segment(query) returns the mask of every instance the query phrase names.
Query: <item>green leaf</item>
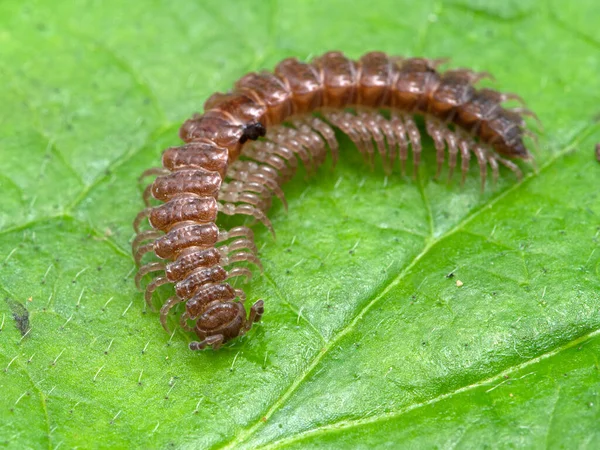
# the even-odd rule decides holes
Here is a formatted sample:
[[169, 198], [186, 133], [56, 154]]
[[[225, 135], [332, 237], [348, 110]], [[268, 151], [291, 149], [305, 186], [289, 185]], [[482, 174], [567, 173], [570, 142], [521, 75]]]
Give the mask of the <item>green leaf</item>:
[[[571, 2], [520, 0], [379, 1], [351, 4], [345, 1], [156, 2], [7, 0], [0, 3], [0, 292], [0, 445], [16, 448], [129, 447], [251, 448], [316, 447], [531, 447], [598, 448], [600, 444], [600, 188], [600, 165], [594, 160], [593, 145], [600, 140], [600, 66], [596, 0]], [[520, 93], [544, 123], [535, 173], [530, 167], [522, 183], [505, 169], [497, 186], [480, 193], [478, 171], [473, 164], [465, 186], [432, 181], [435, 166], [432, 143], [426, 139], [424, 165], [417, 180], [367, 170], [349, 140], [342, 139], [342, 160], [334, 170], [327, 164], [310, 180], [300, 173], [286, 188], [291, 212], [276, 203], [271, 213], [278, 240], [256, 226], [265, 271], [245, 287], [250, 300], [266, 299], [265, 319], [246, 336], [218, 351], [190, 352], [186, 346], [193, 337], [180, 330], [168, 336], [133, 285], [134, 264], [130, 255], [131, 222], [142, 205], [137, 175], [158, 163], [161, 150], [177, 143], [177, 128], [214, 91], [225, 91], [246, 71], [271, 68], [285, 56], [307, 57], [338, 48], [354, 58], [373, 48], [396, 54], [452, 58], [451, 66], [488, 70], [496, 76], [495, 89]]]

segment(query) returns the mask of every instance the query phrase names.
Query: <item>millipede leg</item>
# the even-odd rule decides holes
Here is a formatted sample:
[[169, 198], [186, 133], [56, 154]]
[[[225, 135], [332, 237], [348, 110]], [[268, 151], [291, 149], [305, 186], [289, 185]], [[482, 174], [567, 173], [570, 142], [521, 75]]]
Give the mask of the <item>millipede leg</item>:
[[530, 138], [534, 143], [536, 147], [536, 150], [539, 150], [539, 137], [537, 134], [530, 130], [526, 128], [524, 128], [521, 130], [523, 134], [524, 135]]
[[469, 142], [465, 139], [460, 139], [459, 143], [459, 147], [461, 155], [461, 186], [463, 186], [465, 182], [467, 173], [469, 168], [470, 154], [470, 146]]
[[315, 169], [319, 167], [325, 160], [326, 156], [326, 148], [325, 143], [322, 138], [309, 127], [308, 125], [300, 123], [297, 128], [292, 131], [297, 140], [303, 142], [304, 146], [310, 151]]
[[257, 249], [253, 239], [242, 238], [234, 241], [226, 245], [219, 248], [222, 252], [228, 254], [232, 252], [240, 250], [247, 249], [255, 253], [257, 252]]
[[458, 152], [457, 141], [455, 133], [448, 129], [446, 129], [444, 133], [444, 138], [447, 146], [448, 146], [449, 160], [449, 164], [448, 183], [451, 180], [456, 164]]
[[219, 211], [227, 215], [236, 215], [238, 214], [251, 216], [258, 220], [266, 226], [275, 238], [275, 232], [271, 222], [268, 218], [263, 212], [256, 208], [250, 205], [242, 204], [244, 205], [237, 205], [230, 203], [219, 203]]
[[456, 69], [452, 72], [459, 74], [466, 76], [471, 84], [475, 84], [484, 79], [490, 79], [491, 81], [495, 81], [495, 77], [493, 75], [486, 71], [477, 72], [470, 69], [462, 69]]
[[421, 146], [420, 134], [416, 125], [412, 117], [405, 114], [403, 117], [411, 144], [413, 152], [413, 163], [414, 167], [413, 178], [416, 179], [418, 171], [420, 164], [422, 147]]
[[150, 240], [154, 240], [162, 236], [163, 234], [162, 232], [155, 230], [148, 230], [140, 233], [136, 236], [132, 242], [132, 249], [135, 253], [136, 250], [143, 241]]
[[285, 146], [280, 144], [276, 144], [272, 142], [266, 141], [257, 141], [254, 143], [255, 147], [259, 148], [268, 153], [276, 155], [284, 159], [289, 166], [293, 171], [295, 173], [298, 167], [298, 159], [295, 153], [291, 150]]
[[312, 116], [305, 118], [303, 122], [312, 128], [322, 135], [325, 139], [330, 150], [332, 154], [333, 166], [335, 167], [339, 157], [339, 145], [336, 138], [333, 130], [328, 124], [316, 117]]
[[277, 144], [290, 147], [295, 154], [299, 157], [308, 173], [313, 171], [313, 166], [311, 157], [308, 151], [296, 140], [291, 137], [287, 131], [288, 128], [284, 126], [280, 126], [272, 133], [268, 133], [267, 138], [274, 143]]
[[188, 325], [188, 320], [191, 319], [190, 315], [186, 312], [185, 312], [181, 315], [180, 320], [180, 326], [186, 331], [193, 331], [193, 328]]
[[152, 210], [153, 209], [149, 207], [144, 209], [137, 214], [135, 220], [134, 218], [133, 226], [134, 230], [136, 233], [140, 233], [139, 228], [139, 227], [141, 223], [144, 219], [148, 218]]
[[518, 180], [521, 181], [523, 177], [523, 174], [521, 170], [516, 164], [509, 160], [503, 158], [497, 157], [495, 158], [503, 165], [511, 170], [516, 175]]
[[258, 183], [246, 181], [246, 182], [235, 180], [228, 183], [222, 183], [221, 188], [221, 192], [253, 192], [258, 194], [262, 197], [269, 196], [271, 195], [269, 190], [264, 186]]
[[271, 205], [271, 198], [262, 199], [255, 194], [247, 192], [231, 192], [221, 191], [219, 195], [219, 200], [228, 203], [245, 203], [253, 206], [262, 211], [266, 213]]
[[222, 184], [221, 189], [219, 194], [219, 198], [221, 198], [220, 196], [225, 193], [237, 194], [250, 192], [258, 195], [260, 199], [266, 199], [271, 197], [271, 192], [264, 186], [253, 182], [231, 181], [231, 182]]
[[259, 182], [263, 182], [282, 202], [282, 203], [287, 204], [284, 193], [277, 181], [267, 177], [260, 173], [250, 176], [250, 180], [255, 180]]
[[252, 273], [248, 268], [242, 267], [237, 267], [228, 271], [227, 279], [238, 277], [244, 277], [246, 278], [245, 282], [247, 283], [251, 281], [252, 277]]
[[358, 117], [349, 112], [345, 112], [344, 115], [353, 128], [361, 135], [362, 141], [365, 148], [371, 170], [375, 169], [374, 168], [374, 156], [375, 150], [373, 144], [373, 138], [371, 134], [367, 128], [362, 120]]
[[152, 296], [154, 291], [159, 287], [170, 282], [167, 277], [159, 276], [147, 285], [146, 288], [144, 297], [146, 302], [150, 308], [154, 309], [152, 305]]
[[254, 235], [253, 230], [249, 228], [244, 226], [238, 226], [240, 227], [235, 227], [229, 230], [219, 230], [218, 242], [222, 242], [234, 238], [239, 237], [243, 237], [247, 239], [252, 242], [254, 242]]
[[[163, 235], [163, 233], [159, 231], [153, 230], [148, 230], [138, 234], [132, 243], [132, 250], [136, 264], [140, 263], [142, 257], [147, 253], [154, 250], [154, 241]], [[146, 240], [152, 240], [153, 242], [140, 246], [141, 243]]]
[[141, 260], [146, 253], [153, 252], [154, 250], [154, 243], [149, 243], [139, 247], [134, 253], [134, 257], [136, 264], [138, 264], [139, 265]]
[[144, 276], [149, 273], [157, 271], [165, 271], [165, 264], [158, 262], [150, 262], [140, 267], [138, 271], [135, 276], [135, 284], [138, 290], [141, 290], [141, 281]]
[[440, 67], [439, 66], [447, 63], [450, 62], [451, 59], [447, 57], [441, 57], [443, 58], [429, 59], [427, 60], [430, 66], [434, 68]]
[[295, 129], [288, 127], [282, 126], [284, 141], [292, 144], [305, 164], [306, 169], [308, 173], [313, 173], [316, 171], [317, 165], [312, 152], [310, 146], [306, 145], [306, 140], [303, 144], [303, 136], [299, 135]]
[[251, 308], [249, 316], [243, 328], [243, 333], [246, 333], [251, 328], [253, 324], [260, 321], [264, 312], [264, 300], [259, 300], [255, 302]]
[[[278, 182], [269, 175], [262, 172], [253, 172], [251, 173], [249, 169], [240, 170], [234, 165], [227, 173], [227, 177], [233, 180], [243, 182], [250, 182], [262, 184], [272, 191], [282, 202], [285, 202], [285, 196]], [[240, 161], [244, 163], [248, 161]]]
[[236, 296], [240, 298], [241, 303], [244, 303], [246, 299], [246, 295], [244, 291], [240, 289], [235, 289], [235, 292]]
[[247, 252], [239, 252], [229, 256], [224, 254], [223, 261], [223, 266], [227, 266], [234, 263], [239, 262], [246, 262], [251, 263], [257, 266], [262, 272], [263, 268], [262, 264], [259, 258], [255, 255], [251, 253]]
[[375, 141], [375, 145], [379, 154], [382, 159], [384, 167], [389, 172], [388, 153], [383, 132], [380, 128], [377, 117], [381, 114], [377, 112], [364, 112], [364, 111], [359, 114], [359, 118], [364, 124], [369, 134], [371, 139]]
[[158, 175], [158, 176], [171, 174], [169, 170], [163, 167], [152, 167], [154, 168], [150, 168], [145, 171], [139, 176], [138, 180], [141, 180], [146, 177], [151, 176]]
[[152, 194], [152, 189], [153, 183], [149, 183], [146, 187], [143, 192], [143, 196], [142, 194], [144, 204], [148, 207], [152, 206], [150, 202], [153, 197]]
[[246, 173], [248, 175], [256, 173], [260, 174], [272, 180], [276, 181], [280, 179], [280, 175], [276, 169], [265, 164], [261, 164], [259, 163], [246, 160], [237, 160], [231, 166], [229, 166]]
[[160, 313], [160, 321], [163, 327], [167, 333], [172, 334], [167, 324], [167, 320], [169, 312], [174, 306], [181, 302], [181, 299], [175, 296], [168, 299], [161, 308]]
[[437, 165], [435, 179], [437, 180], [440, 176], [442, 167], [445, 159], [445, 142], [443, 137], [444, 133], [443, 129], [444, 125], [436, 121], [430, 119], [426, 121], [426, 128], [428, 133], [431, 137], [433, 139], [436, 150], [436, 159]]
[[487, 170], [487, 163], [485, 153], [485, 149], [484, 149], [478, 145], [475, 145], [473, 151], [476, 156], [479, 166], [480, 170], [481, 184], [481, 192], [483, 193], [485, 189], [485, 185]]
[[[260, 198], [266, 202], [270, 202], [272, 195], [272, 191], [268, 190], [265, 186], [255, 182], [235, 182], [241, 184], [241, 190], [237, 186], [233, 186], [229, 189], [227, 187], [220, 192], [253, 192], [259, 195]], [[284, 194], [282, 190], [277, 190], [277, 192], [273, 192], [280, 201], [281, 201], [286, 212], [288, 211], [288, 204]], [[233, 185], [234, 181], [228, 185], [229, 186]]]
[[391, 174], [394, 164], [398, 150], [398, 145], [396, 137], [396, 134], [392, 125], [383, 115], [379, 114], [375, 114], [375, 120], [385, 139], [386, 143], [387, 156], [384, 167], [386, 174]]
[[340, 113], [332, 112], [323, 113], [323, 117], [339, 129], [348, 136], [360, 152], [365, 160], [368, 161], [368, 155], [366, 150], [366, 146], [361, 135], [355, 127], [353, 126], [352, 121], [349, 121], [347, 116], [342, 116]]
[[398, 146], [398, 156], [400, 161], [401, 167], [401, 172], [402, 176], [406, 176], [406, 164], [408, 157], [408, 141], [406, 135], [406, 128], [402, 122], [401, 118], [395, 113], [392, 113], [391, 124], [395, 132], [397, 138]]
[[200, 350], [205, 349], [203, 348], [211, 347], [215, 350], [219, 349], [223, 343], [224, 339], [223, 335], [219, 334], [220, 335], [215, 335], [209, 336], [205, 339], [199, 342], [194, 341], [189, 344], [189, 349], [193, 351]]
[[493, 178], [493, 185], [496, 186], [499, 176], [499, 167], [495, 155], [490, 152], [489, 151], [487, 158], [487, 160], [492, 170]]
[[292, 177], [294, 172], [286, 163], [284, 159], [277, 155], [266, 151], [263, 147], [256, 145], [249, 145], [244, 152], [244, 156], [258, 162], [263, 163], [277, 170], [280, 177], [287, 181]]
[[526, 102], [525, 101], [520, 95], [513, 93], [499, 93], [500, 97], [500, 101], [503, 102], [508, 100], [512, 100], [516, 101], [522, 105], [523, 106], [525, 106]]
[[525, 107], [514, 107], [516, 108], [511, 108], [507, 110], [510, 112], [515, 113], [522, 116], [527, 116], [533, 118], [537, 125], [542, 129], [543, 129], [543, 125], [536, 113], [529, 109]]

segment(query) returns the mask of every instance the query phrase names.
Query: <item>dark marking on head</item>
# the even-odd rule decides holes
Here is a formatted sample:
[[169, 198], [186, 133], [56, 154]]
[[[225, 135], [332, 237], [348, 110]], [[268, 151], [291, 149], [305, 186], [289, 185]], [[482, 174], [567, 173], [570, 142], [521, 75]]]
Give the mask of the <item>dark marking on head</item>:
[[245, 125], [243, 129], [243, 133], [239, 140], [240, 144], [244, 144], [247, 140], [256, 140], [260, 137], [266, 136], [266, 127], [259, 122], [253, 122]]
[[29, 313], [25, 306], [21, 303], [12, 299], [6, 298], [5, 300], [9, 307], [12, 313], [13, 318], [16, 326], [19, 330], [22, 336], [26, 335], [30, 328], [29, 321]]

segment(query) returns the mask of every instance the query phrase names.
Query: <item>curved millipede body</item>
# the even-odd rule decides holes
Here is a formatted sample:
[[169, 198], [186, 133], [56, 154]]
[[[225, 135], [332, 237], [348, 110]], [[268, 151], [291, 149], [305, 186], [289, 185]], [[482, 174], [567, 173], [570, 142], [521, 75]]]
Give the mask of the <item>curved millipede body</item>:
[[[375, 155], [381, 156], [387, 174], [398, 164], [403, 175], [411, 152], [415, 177], [421, 160], [421, 133], [414, 120], [415, 115], [424, 117], [426, 133], [432, 138], [436, 152], [437, 178], [447, 158], [450, 179], [459, 161], [463, 182], [472, 156], [477, 160], [483, 189], [489, 164], [495, 181], [499, 174], [499, 165], [505, 165], [520, 178], [521, 172], [514, 159], [532, 160], [523, 142], [524, 136], [533, 134], [525, 128], [524, 116], [536, 116], [525, 108], [519, 96], [475, 87], [479, 79], [492, 77], [487, 73], [466, 69], [438, 70], [445, 60], [392, 57], [380, 52], [367, 53], [358, 60], [351, 60], [339, 52], [329, 52], [306, 63], [290, 58], [279, 63], [273, 72], [249, 73], [237, 81], [232, 92], [214, 94], [205, 102], [203, 114], [197, 114], [182, 125], [180, 132], [184, 145], [167, 149], [163, 154], [161, 167], [148, 169], [142, 176], [158, 176], [144, 191], [145, 209], [135, 218], [134, 227], [138, 234], [133, 242], [133, 253], [138, 264], [148, 252], [167, 262], [153, 261], [142, 265], [136, 277], [138, 288], [145, 274], [158, 273], [157, 277], [147, 284], [145, 298], [151, 307], [152, 293], [162, 284], [175, 283], [175, 293], [161, 308], [160, 321], [168, 331], [166, 319], [170, 309], [179, 303], [186, 303], [180, 322], [184, 328], [195, 332], [199, 340], [190, 344], [190, 349], [217, 348], [225, 342], [247, 332], [261, 318], [264, 308], [262, 299], [253, 304], [247, 317], [244, 306], [245, 292], [228, 284], [232, 277], [252, 277], [246, 263], [260, 266], [252, 231], [245, 226], [226, 230], [217, 227], [218, 214], [252, 216], [274, 232], [267, 214], [274, 195], [286, 205], [282, 185], [293, 177], [301, 162], [310, 174], [315, 172], [330, 151], [335, 164], [339, 156], [334, 127], [348, 135], [372, 168]], [[519, 107], [507, 109], [502, 104], [510, 99], [519, 102]], [[140, 225], [147, 221], [153, 229], [140, 231]], [[151, 207], [152, 198], [164, 203]]]

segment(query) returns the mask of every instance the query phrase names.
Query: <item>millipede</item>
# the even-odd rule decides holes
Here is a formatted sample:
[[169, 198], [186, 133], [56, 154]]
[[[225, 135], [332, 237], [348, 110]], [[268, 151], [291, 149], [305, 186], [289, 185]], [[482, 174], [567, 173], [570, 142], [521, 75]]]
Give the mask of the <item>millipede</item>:
[[[335, 130], [347, 135], [363, 156], [366, 165], [373, 169], [376, 154], [381, 157], [387, 175], [398, 165], [403, 176], [411, 152], [413, 177], [417, 177], [422, 151], [421, 132], [415, 120], [416, 115], [422, 117], [436, 153], [436, 180], [448, 156], [448, 180], [452, 178], [459, 159], [463, 184], [473, 154], [478, 165], [483, 190], [489, 165], [495, 182], [499, 175], [499, 166], [504, 165], [521, 180], [522, 172], [515, 160], [534, 161], [523, 140], [537, 136], [526, 127], [525, 116], [537, 117], [518, 95], [475, 86], [481, 80], [493, 76], [465, 68], [440, 70], [446, 59], [407, 58], [390, 56], [381, 52], [370, 52], [353, 61], [340, 52], [328, 52], [305, 63], [291, 57], [281, 61], [272, 72], [249, 73], [237, 81], [230, 93], [215, 93], [205, 102], [203, 114], [196, 114], [182, 125], [179, 134], [185, 145], [166, 149], [162, 155], [162, 166], [148, 169], [141, 175], [157, 177], [144, 189], [143, 198], [146, 206], [133, 221], [136, 236], [132, 243], [134, 259], [140, 267], [135, 279], [138, 290], [145, 275], [158, 274], [145, 285], [145, 299], [151, 309], [153, 293], [161, 284], [174, 284], [174, 294], [160, 308], [160, 322], [168, 333], [167, 317], [171, 309], [180, 303], [186, 304], [180, 319], [181, 327], [196, 334], [198, 340], [189, 343], [189, 349], [219, 348], [224, 343], [248, 332], [264, 313], [264, 300], [255, 301], [247, 314], [245, 292], [232, 286], [230, 280], [237, 277], [252, 278], [251, 264], [262, 270], [251, 228], [240, 225], [227, 230], [217, 225], [219, 215], [245, 215], [261, 222], [274, 234], [274, 229], [267, 214], [275, 196], [287, 207], [282, 185], [292, 178], [301, 164], [313, 175], [330, 153], [334, 166], [339, 157], [339, 148]], [[156, 258], [142, 265], [142, 259], [152, 253]], [[518, 104], [511, 108], [504, 107], [502, 103], [513, 100]], [[140, 230], [143, 223], [149, 224], [150, 229]]]

